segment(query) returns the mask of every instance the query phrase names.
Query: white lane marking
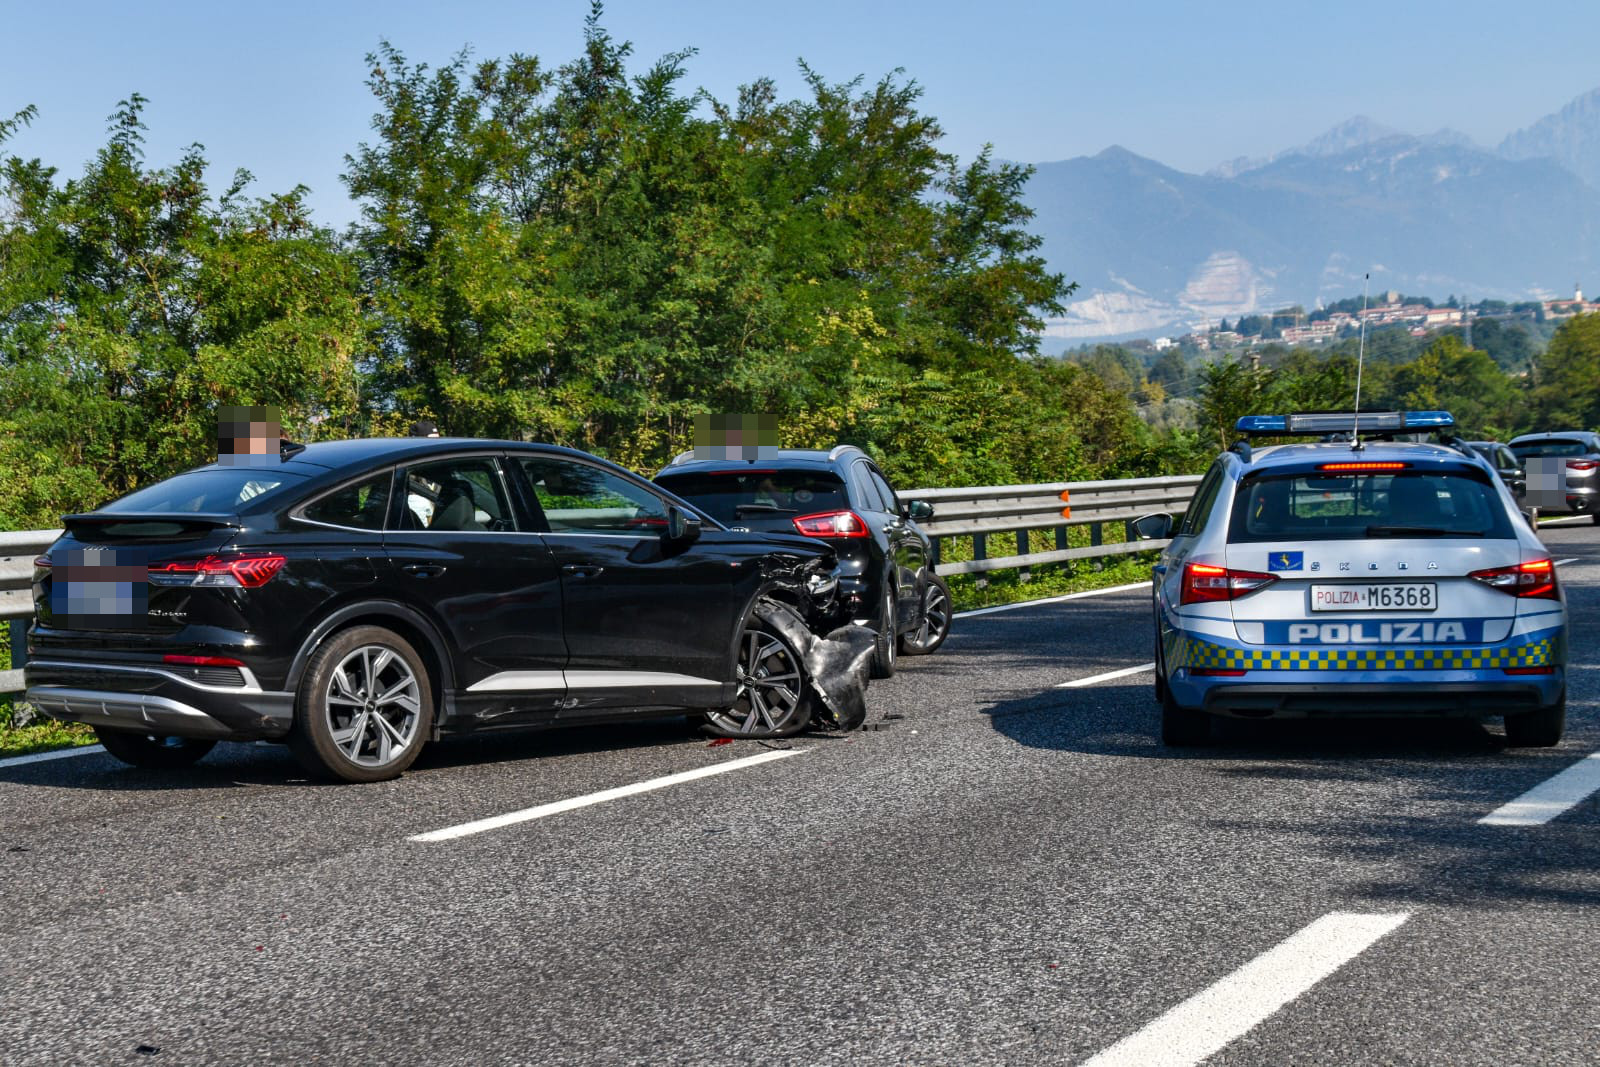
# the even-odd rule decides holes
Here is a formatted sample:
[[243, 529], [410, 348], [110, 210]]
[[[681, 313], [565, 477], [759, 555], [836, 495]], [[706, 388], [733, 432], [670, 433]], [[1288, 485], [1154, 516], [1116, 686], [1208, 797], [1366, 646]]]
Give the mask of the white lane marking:
[[1199, 1063], [1265, 1020], [1406, 921], [1411, 913], [1335, 913], [1323, 916], [1262, 955], [1086, 1062], [1083, 1067], [1188, 1067]]
[[1477, 821], [1481, 825], [1520, 826], [1540, 825], [1548, 822], [1579, 803], [1600, 787], [1600, 752], [1594, 752]]
[[1539, 521], [1539, 526], [1554, 525], [1558, 525], [1583, 521], [1588, 522], [1592, 522], [1592, 518], [1588, 515], [1576, 515], [1559, 518], [1548, 519], [1541, 517]]
[[1127, 668], [1057, 684], [1054, 688], [1078, 688], [1153, 670], [1156, 666], [1153, 662], [1134, 667]]
[[1573, 557], [1575, 558], [1566, 558], [1555, 560], [1553, 565], [1558, 567], [1567, 564], [1579, 561], [1579, 558]]
[[482, 819], [408, 837], [409, 841], [427, 843], [451, 840], [671, 786], [680, 783], [722, 774], [803, 753], [805, 749], [768, 750], [767, 752], [594, 793]]
[[1049, 604], [1146, 588], [1150, 586], [1149, 580], [1128, 584], [1051, 597], [958, 612], [952, 617], [957, 618], [965, 618]]
[[0, 759], [0, 768], [105, 752], [104, 746], [99, 745], [93, 745], [73, 748], [63, 749], [15, 757]]

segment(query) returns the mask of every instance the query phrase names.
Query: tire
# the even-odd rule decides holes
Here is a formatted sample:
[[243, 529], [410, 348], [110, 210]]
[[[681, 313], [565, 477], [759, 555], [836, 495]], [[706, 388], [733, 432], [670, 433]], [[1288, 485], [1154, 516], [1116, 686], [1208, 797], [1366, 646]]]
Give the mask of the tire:
[[1555, 703], [1535, 711], [1506, 716], [1504, 722], [1507, 744], [1512, 747], [1552, 747], [1560, 743], [1564, 734], [1566, 701], [1564, 691]]
[[1595, 512], [1591, 517], [1591, 522], [1596, 525], [1600, 525], [1600, 512]]
[[95, 732], [104, 748], [117, 759], [134, 766], [155, 769], [174, 769], [190, 766], [209, 753], [216, 744], [214, 740], [147, 734], [96, 726]]
[[949, 635], [953, 619], [952, 602], [949, 588], [945, 580], [930, 573], [923, 604], [923, 620], [918, 629], [899, 637], [899, 651], [905, 655], [928, 655], [937, 650]]
[[871, 679], [887, 679], [895, 675], [898, 643], [896, 601], [896, 590], [891, 580], [884, 578], [884, 593], [880, 607], [880, 624], [877, 630], [877, 638], [870, 664]]
[[737, 690], [734, 704], [726, 708], [706, 709], [703, 720], [710, 731], [722, 737], [755, 739], [791, 736], [811, 725], [813, 695], [800, 652], [783, 633], [766, 619], [769, 612], [790, 610], [778, 604], [761, 604], [751, 614], [742, 631], [736, 663]]
[[1164, 745], [1171, 747], [1191, 747], [1205, 744], [1210, 740], [1211, 732], [1210, 716], [1201, 710], [1180, 707], [1172, 697], [1170, 690], [1163, 687], [1161, 706], [1161, 739]]
[[378, 626], [358, 626], [332, 636], [312, 657], [297, 694], [295, 721], [289, 736], [290, 748], [301, 765], [313, 775], [356, 783], [373, 782], [396, 778], [415, 761], [431, 730], [434, 713], [432, 691], [426, 667], [415, 649], [401, 636]]

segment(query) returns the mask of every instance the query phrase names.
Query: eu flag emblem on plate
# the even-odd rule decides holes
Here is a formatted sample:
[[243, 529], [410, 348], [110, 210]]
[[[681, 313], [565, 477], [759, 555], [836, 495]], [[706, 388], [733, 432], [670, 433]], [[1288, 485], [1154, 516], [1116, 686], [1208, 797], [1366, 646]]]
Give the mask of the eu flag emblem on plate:
[[1269, 553], [1268, 571], [1298, 571], [1303, 569], [1303, 551], [1281, 551]]

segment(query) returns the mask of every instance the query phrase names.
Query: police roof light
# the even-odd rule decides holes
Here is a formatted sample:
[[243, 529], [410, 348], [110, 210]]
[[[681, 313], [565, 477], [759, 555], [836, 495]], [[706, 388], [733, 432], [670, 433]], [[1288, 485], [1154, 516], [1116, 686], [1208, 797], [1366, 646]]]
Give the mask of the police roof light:
[[1239, 417], [1235, 429], [1245, 434], [1316, 435], [1361, 432], [1384, 433], [1449, 429], [1455, 425], [1453, 417], [1447, 411], [1419, 411], [1415, 412], [1363, 412], [1358, 415], [1353, 412], [1320, 412], [1283, 415], [1251, 415]]

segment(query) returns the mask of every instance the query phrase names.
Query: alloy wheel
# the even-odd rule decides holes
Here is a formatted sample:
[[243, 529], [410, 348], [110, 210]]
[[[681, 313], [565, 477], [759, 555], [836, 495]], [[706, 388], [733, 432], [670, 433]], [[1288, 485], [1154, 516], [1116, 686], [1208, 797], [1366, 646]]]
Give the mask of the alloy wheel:
[[951, 608], [949, 599], [943, 587], [936, 583], [930, 583], [927, 592], [923, 623], [911, 637], [909, 644], [918, 649], [924, 649], [940, 642], [949, 631], [951, 620]]
[[415, 741], [421, 717], [420, 684], [408, 664], [395, 650], [379, 645], [364, 645], [347, 654], [331, 673], [323, 700], [331, 739], [342, 755], [353, 763], [367, 767], [383, 767], [408, 750]]
[[710, 710], [708, 716], [712, 725], [722, 732], [736, 734], [766, 734], [790, 729], [800, 709], [805, 687], [805, 679], [797, 655], [783, 639], [758, 622], [753, 622], [742, 636], [736, 668], [737, 689], [732, 707]]

